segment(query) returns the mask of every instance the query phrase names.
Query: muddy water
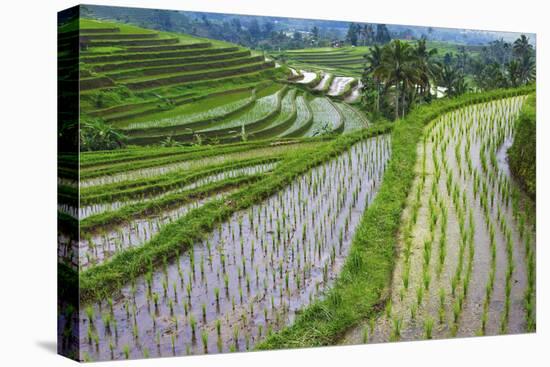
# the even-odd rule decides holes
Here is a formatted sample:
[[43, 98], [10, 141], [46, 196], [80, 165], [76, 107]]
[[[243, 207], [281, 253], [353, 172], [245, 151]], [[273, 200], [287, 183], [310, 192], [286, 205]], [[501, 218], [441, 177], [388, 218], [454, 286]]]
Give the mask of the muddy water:
[[88, 359], [97, 360], [125, 358], [125, 350], [131, 358], [139, 358], [145, 355], [158, 356], [223, 352], [250, 349], [268, 333], [275, 331], [292, 322], [299, 310], [323, 293], [338, 273], [346, 258], [354, 231], [362, 214], [376, 193], [390, 153], [389, 137], [378, 137], [356, 144], [349, 151], [300, 177], [279, 193], [246, 211], [237, 213], [213, 231], [208, 237], [181, 256], [124, 288], [119, 296], [114, 299], [112, 309], [107, 300], [90, 306], [93, 312], [91, 325], [86, 309], [81, 314], [81, 347]]
[[117, 201], [106, 203], [93, 204], [80, 207], [79, 212], [80, 219], [105, 212], [119, 209], [123, 206], [138, 203], [149, 201], [161, 198], [174, 193], [180, 193], [184, 191], [193, 189], [229, 178], [233, 178], [244, 175], [251, 175], [271, 171], [277, 164], [277, 162], [272, 163], [262, 164], [225, 171], [201, 178], [191, 183], [174, 190], [169, 190], [159, 194], [146, 196], [139, 199], [121, 201]]
[[[390, 305], [378, 319], [355, 328], [345, 336], [342, 343], [381, 342], [399, 340], [418, 340], [428, 337], [428, 324], [432, 323], [431, 338], [461, 337], [526, 332], [526, 313], [524, 309], [524, 295], [527, 285], [525, 238], [520, 236], [518, 224], [509, 201], [504, 200], [500, 195], [496, 177], [513, 185], [507, 178], [509, 173], [504, 153], [512, 140], [515, 118], [525, 98], [521, 97], [473, 106], [446, 115], [426, 128], [427, 140], [418, 146], [417, 176], [403, 218], [402, 229], [399, 240], [399, 256], [393, 276]], [[513, 263], [508, 315], [505, 319], [507, 275], [509, 260]], [[411, 225], [410, 237], [411, 249], [408, 288], [405, 284], [408, 225]], [[487, 163], [490, 149], [496, 152], [496, 165], [484, 170], [480, 152], [484, 150]], [[495, 259], [493, 287], [489, 282], [492, 265], [492, 251], [489, 226], [494, 228]], [[443, 225], [445, 229], [444, 263], [438, 276]], [[437, 203], [434, 213], [437, 223], [433, 232], [430, 228], [431, 213], [430, 199]], [[427, 240], [433, 245], [428, 266], [424, 257]], [[482, 195], [488, 198], [487, 212], [479, 199]], [[507, 232], [513, 245], [510, 254], [507, 249]], [[448, 219], [445, 225], [441, 207], [446, 208]], [[448, 174], [452, 176], [451, 192], [447, 188]], [[479, 176], [479, 189], [474, 189], [475, 175]], [[413, 219], [415, 205], [419, 206], [416, 223]], [[461, 230], [460, 212], [464, 213], [465, 224]], [[441, 167], [439, 180], [436, 177], [435, 164]], [[455, 287], [453, 279], [457, 273], [461, 274]], [[487, 193], [481, 191], [484, 184], [488, 187]], [[432, 184], [437, 191], [436, 195], [432, 193]], [[466, 156], [471, 158], [469, 169]], [[465, 276], [471, 266], [470, 277]], [[487, 319], [484, 328], [481, 321]], [[493, 148], [487, 149], [491, 141]], [[423, 171], [426, 178], [422, 181]], [[456, 155], [456, 146], [460, 153]]]

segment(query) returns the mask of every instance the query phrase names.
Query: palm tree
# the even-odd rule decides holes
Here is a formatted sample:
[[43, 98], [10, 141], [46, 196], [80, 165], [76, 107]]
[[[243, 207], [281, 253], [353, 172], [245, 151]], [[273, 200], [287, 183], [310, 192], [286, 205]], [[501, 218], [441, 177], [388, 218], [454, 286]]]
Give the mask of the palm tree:
[[421, 38], [417, 43], [414, 52], [418, 66], [420, 79], [421, 79], [420, 88], [420, 95], [426, 95], [430, 90], [431, 84], [431, 80], [435, 79], [438, 74], [440, 68], [438, 63], [432, 59], [437, 53], [437, 49], [432, 49], [428, 50], [427, 47], [425, 38]]
[[372, 75], [375, 82], [377, 91], [376, 104], [377, 112], [380, 108], [380, 97], [381, 82], [380, 78], [374, 76], [374, 71], [380, 66], [382, 58], [382, 49], [379, 45], [375, 45], [369, 48], [369, 52], [364, 57], [366, 61], [366, 67], [363, 74], [363, 86], [368, 86], [367, 79]]
[[404, 116], [405, 110], [405, 89], [413, 87], [420, 82], [419, 74], [416, 65], [416, 58], [410, 45], [400, 40], [394, 40], [383, 48], [382, 56], [380, 65], [374, 71], [374, 76], [381, 78], [384, 82], [386, 86], [395, 86], [395, 120], [399, 118], [399, 100], [401, 97], [401, 102], [402, 116]]
[[536, 79], [536, 64], [534, 58], [530, 54], [526, 54], [521, 58], [519, 59], [520, 71], [520, 83], [525, 84]]
[[445, 94], [446, 96], [451, 97], [459, 95], [468, 92], [469, 88], [463, 73], [457, 68], [447, 65], [445, 65], [441, 70], [439, 77], [439, 84], [446, 89]]
[[529, 38], [522, 34], [513, 44], [513, 51], [515, 55], [521, 58], [531, 54], [533, 47], [529, 42]]
[[456, 69], [448, 65], [444, 65], [440, 72], [439, 79], [439, 85], [446, 89], [445, 94], [447, 96], [452, 96], [453, 85], [455, 84], [458, 74]]
[[507, 73], [508, 78], [512, 87], [516, 87], [520, 85], [521, 84], [522, 74], [521, 65], [519, 61], [517, 60], [512, 60], [511, 62], [506, 65]]

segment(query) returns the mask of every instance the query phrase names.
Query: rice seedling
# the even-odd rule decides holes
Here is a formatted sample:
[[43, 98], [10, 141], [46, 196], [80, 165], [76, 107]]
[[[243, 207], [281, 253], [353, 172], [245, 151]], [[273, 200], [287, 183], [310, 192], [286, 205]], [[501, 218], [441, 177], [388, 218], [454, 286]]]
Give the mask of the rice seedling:
[[424, 287], [422, 286], [418, 286], [416, 290], [416, 303], [418, 307], [420, 307], [422, 303], [424, 295]]
[[417, 307], [418, 309], [417, 303], [412, 303], [410, 306], [410, 315], [412, 320], [414, 320], [416, 319], [417, 311]]
[[433, 320], [431, 317], [427, 317], [424, 321], [424, 328], [425, 338], [428, 339], [432, 339], [433, 324]]
[[446, 315], [445, 308], [445, 301], [446, 295], [445, 290], [444, 288], [440, 288], [439, 291], [439, 318], [440, 324], [443, 324], [445, 320]]
[[388, 320], [391, 319], [392, 313], [392, 302], [390, 298], [386, 303], [385, 308], [385, 315]]
[[202, 331], [201, 336], [201, 338], [203, 346], [204, 353], [208, 353], [208, 332], [206, 331]]
[[393, 317], [392, 320], [392, 331], [391, 340], [393, 341], [397, 341], [399, 340], [401, 336], [402, 320], [401, 318]]

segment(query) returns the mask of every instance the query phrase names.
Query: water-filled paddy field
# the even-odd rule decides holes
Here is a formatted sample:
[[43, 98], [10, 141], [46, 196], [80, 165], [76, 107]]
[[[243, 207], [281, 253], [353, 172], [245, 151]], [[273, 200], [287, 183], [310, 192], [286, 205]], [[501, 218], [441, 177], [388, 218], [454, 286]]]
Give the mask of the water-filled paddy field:
[[296, 179], [292, 184], [263, 202], [243, 212], [236, 212], [229, 220], [222, 223], [203, 241], [195, 244], [186, 252], [155, 267], [123, 288], [120, 294], [86, 307], [81, 313], [82, 322], [80, 330], [85, 334], [81, 346], [92, 360], [122, 358], [127, 354], [133, 357], [205, 353], [251, 349], [258, 340], [292, 322], [297, 312], [313, 300], [321, 296], [337, 275], [344, 261], [356, 227], [363, 212], [375, 196], [390, 154], [390, 141], [388, 136], [380, 136], [357, 143], [344, 153]]
[[535, 330], [535, 220], [532, 205], [510, 176], [506, 160], [502, 156], [514, 133], [516, 119], [526, 97], [522, 96], [473, 105], [441, 116], [426, 128], [423, 141], [419, 146], [415, 181], [403, 216], [398, 246], [398, 258], [393, 275], [391, 295], [380, 317], [350, 331], [346, 337], [346, 343], [375, 342], [519, 333]]

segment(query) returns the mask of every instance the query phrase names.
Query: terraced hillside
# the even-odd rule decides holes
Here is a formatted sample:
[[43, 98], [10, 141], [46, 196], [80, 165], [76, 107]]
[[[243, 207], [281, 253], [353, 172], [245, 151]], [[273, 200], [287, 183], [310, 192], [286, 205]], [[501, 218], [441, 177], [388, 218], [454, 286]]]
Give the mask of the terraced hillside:
[[[159, 144], [167, 140], [188, 143], [214, 142], [223, 143], [260, 139], [311, 136], [329, 132], [337, 134], [365, 127], [353, 119], [348, 122], [342, 116], [340, 124], [333, 129], [318, 130], [325, 115], [309, 104], [316, 98], [308, 90], [298, 89], [287, 83], [293, 71], [266, 59], [262, 54], [228, 43], [185, 35], [154, 31], [129, 25], [82, 19], [80, 23], [80, 30], [65, 32], [63, 39], [78, 37], [80, 52], [80, 65], [79, 69], [81, 118], [85, 121], [102, 121], [126, 136], [129, 145]], [[335, 97], [342, 96], [349, 88], [332, 89], [328, 82], [319, 93]], [[74, 58], [64, 58], [61, 53], [60, 68], [69, 67]]]
[[290, 50], [280, 53], [273, 53], [274, 58], [290, 66], [292, 74], [291, 78], [296, 84], [307, 86], [311, 92], [317, 95], [325, 95], [333, 99], [341, 100], [351, 104], [360, 102], [362, 84], [360, 79], [365, 67], [364, 55], [368, 52], [368, 47], [347, 47], [345, 48], [317, 48], [297, 50]]

